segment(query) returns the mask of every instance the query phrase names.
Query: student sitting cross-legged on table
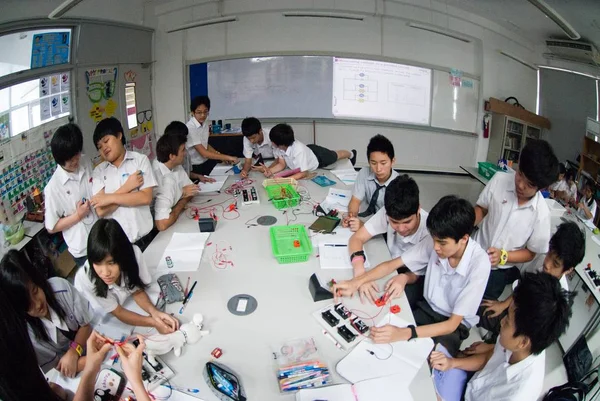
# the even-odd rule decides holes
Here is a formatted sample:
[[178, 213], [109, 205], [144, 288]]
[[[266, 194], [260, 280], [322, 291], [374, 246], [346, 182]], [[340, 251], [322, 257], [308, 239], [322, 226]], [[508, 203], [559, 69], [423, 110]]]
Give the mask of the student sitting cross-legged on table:
[[83, 134], [77, 125], [71, 123], [59, 127], [53, 135], [50, 145], [54, 159], [58, 165], [52, 177], [44, 189], [45, 201], [45, 226], [49, 233], [62, 232], [70, 253], [74, 258], [78, 267], [82, 267], [86, 260], [87, 235], [97, 218], [91, 207], [90, 202], [92, 195], [92, 166], [89, 158], [82, 154], [83, 142]]
[[[344, 227], [348, 227], [353, 231], [357, 231], [364, 223], [357, 217], [365, 217], [373, 215], [381, 209], [384, 205], [384, 194], [391, 181], [399, 175], [393, 168], [395, 161], [395, 157], [394, 148], [391, 142], [384, 136], [378, 134], [371, 138], [367, 147], [367, 155], [369, 163], [369, 167], [363, 167], [360, 171], [356, 179], [351, 200], [348, 207], [348, 213], [344, 217], [342, 224]], [[360, 205], [364, 201], [368, 204], [367, 209], [359, 214]]]
[[187, 131], [187, 127], [181, 122], [174, 121], [168, 126], [165, 134], [158, 139], [156, 146], [157, 160], [153, 161], [153, 170], [158, 182], [154, 206], [154, 217], [156, 226], [159, 231], [165, 230], [175, 223], [180, 215], [184, 210], [189, 201], [199, 192], [198, 186], [193, 184], [182, 166], [186, 154], [185, 145], [186, 139], [185, 135], [175, 132], [174, 127]]
[[467, 383], [464, 397], [465, 401], [529, 401], [538, 399], [543, 387], [545, 372], [545, 349], [557, 340], [566, 331], [571, 313], [569, 302], [569, 293], [562, 289], [557, 278], [545, 273], [525, 273], [519, 281], [506, 314], [502, 320], [499, 338], [495, 344], [484, 344], [465, 350], [467, 357], [449, 358], [439, 352], [433, 352], [430, 358], [432, 368], [444, 371], [454, 368], [476, 373]]
[[243, 120], [241, 126], [243, 136], [243, 142], [244, 164], [240, 174], [242, 178], [246, 178], [253, 167], [253, 158], [257, 156], [260, 160], [274, 158], [273, 147], [268, 137], [268, 131], [266, 132], [267, 136], [265, 136], [265, 133], [259, 120], [254, 117], [248, 117]]
[[271, 142], [275, 148], [274, 155], [276, 159], [271, 165], [267, 167], [263, 165], [257, 170], [262, 172], [266, 177], [271, 177], [275, 174], [282, 171], [287, 167], [291, 170], [297, 169], [300, 171], [290, 176], [295, 179], [302, 179], [307, 177], [312, 172], [318, 168], [326, 167], [336, 162], [341, 159], [349, 159], [354, 166], [356, 159], [356, 150], [349, 151], [343, 150], [333, 151], [318, 145], [306, 145], [295, 139], [293, 130], [291, 126], [287, 124], [278, 124], [270, 130], [269, 135]]
[[[419, 188], [415, 181], [407, 175], [401, 175], [392, 180], [389, 184], [385, 193], [384, 206], [373, 216], [355, 233], [350, 237], [348, 245], [354, 277], [358, 277], [365, 273], [365, 255], [363, 249], [364, 244], [374, 236], [380, 234], [387, 234], [387, 243], [392, 259], [399, 260], [405, 252], [422, 241], [426, 237], [430, 237], [426, 225], [428, 213], [420, 208], [419, 195]], [[357, 290], [362, 301], [366, 298], [373, 302], [378, 298], [378, 288], [374, 281], [368, 281]]]
[[99, 217], [111, 217], [117, 220], [127, 235], [128, 239], [143, 250], [147, 247], [157, 233], [153, 229], [153, 221], [149, 206], [152, 202], [153, 192], [156, 182], [149, 159], [145, 155], [124, 149], [125, 139], [121, 123], [114, 117], [101, 120], [95, 128], [93, 140], [105, 161], [101, 163], [94, 169], [92, 189], [94, 194], [91, 201]]
[[[412, 291], [407, 295], [417, 326], [401, 328], [390, 325], [371, 328], [370, 338], [377, 343], [388, 343], [420, 337], [431, 337], [435, 342], [444, 345], [451, 355], [455, 355], [464, 339], [468, 337], [469, 329], [475, 325], [479, 319], [476, 315], [490, 271], [490, 262], [486, 253], [470, 236], [475, 219], [473, 207], [468, 201], [452, 196], [445, 196], [431, 209], [426, 224], [432, 238], [427, 237], [403, 254], [401, 258], [386, 262], [359, 277], [334, 285], [334, 295], [339, 296], [350, 296], [363, 284], [386, 276], [391, 273], [398, 267], [405, 264], [411, 271], [390, 280], [386, 286], [386, 295], [393, 298], [401, 295], [406, 284], [412, 284]], [[422, 269], [422, 260], [427, 264], [425, 276], [418, 276], [412, 272]]]
[[551, 146], [545, 141], [529, 139], [522, 151], [516, 173], [496, 173], [481, 193], [475, 206], [476, 224], [481, 223], [479, 230], [474, 234], [474, 239], [488, 252], [492, 270], [484, 296], [485, 299], [497, 300], [506, 286], [518, 279], [520, 272], [516, 265], [531, 261], [538, 253], [547, 253], [550, 236], [550, 211], [540, 191], [555, 181], [558, 175], [558, 161]]
[[[75, 286], [102, 308], [105, 313], [110, 313], [124, 323], [134, 326], [154, 327], [162, 334], [171, 333], [178, 329], [179, 323], [174, 317], [158, 310], [151, 301], [144, 289], [151, 283], [151, 276], [145, 263], [141, 250], [136, 246], [130, 243], [118, 222], [113, 219], [101, 219], [93, 226], [88, 239], [88, 254], [89, 264], [78, 271], [75, 280]], [[142, 316], [121, 306], [130, 295], [141, 309], [147, 312], [150, 316]]]

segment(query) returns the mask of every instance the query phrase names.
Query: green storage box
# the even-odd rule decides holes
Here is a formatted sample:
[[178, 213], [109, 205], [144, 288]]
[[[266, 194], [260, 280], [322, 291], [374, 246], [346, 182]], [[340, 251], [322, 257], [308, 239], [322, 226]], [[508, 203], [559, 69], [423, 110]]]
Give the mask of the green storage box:
[[488, 179], [491, 179], [496, 172], [501, 171], [502, 171], [502, 169], [496, 165], [492, 163], [486, 162], [478, 162], [478, 173], [482, 176]]
[[292, 225], [288, 226], [274, 226], [270, 228], [270, 233], [272, 252], [275, 257], [280, 264], [298, 263], [307, 261], [313, 250], [311, 241], [308, 236], [306, 229], [303, 225]]
[[265, 188], [269, 199], [277, 209], [282, 209], [290, 207], [294, 207], [298, 205], [300, 201], [300, 196], [293, 186], [289, 184], [278, 184], [276, 185], [270, 185]]

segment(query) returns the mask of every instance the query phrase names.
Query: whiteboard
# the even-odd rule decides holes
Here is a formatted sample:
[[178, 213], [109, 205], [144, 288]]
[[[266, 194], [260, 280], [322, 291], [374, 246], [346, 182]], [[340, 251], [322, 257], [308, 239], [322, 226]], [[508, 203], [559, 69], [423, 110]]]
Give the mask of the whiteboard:
[[332, 57], [314, 56], [278, 56], [225, 60], [208, 63], [208, 92], [211, 99], [211, 115], [219, 119], [232, 119], [253, 116], [260, 118], [283, 118], [296, 117], [319, 118], [333, 118], [331, 111]]
[[333, 77], [332, 112], [335, 117], [356, 118], [372, 120], [390, 121], [421, 125], [429, 125], [431, 94], [431, 70], [426, 68], [412, 66], [394, 63], [370, 60], [342, 58], [334, 57], [333, 62]]
[[450, 129], [459, 131], [476, 132], [479, 101], [479, 81], [471, 78], [461, 78], [461, 86], [453, 86], [450, 81], [451, 75], [447, 72], [434, 70], [433, 77], [433, 90], [432, 113], [431, 125], [434, 127]]

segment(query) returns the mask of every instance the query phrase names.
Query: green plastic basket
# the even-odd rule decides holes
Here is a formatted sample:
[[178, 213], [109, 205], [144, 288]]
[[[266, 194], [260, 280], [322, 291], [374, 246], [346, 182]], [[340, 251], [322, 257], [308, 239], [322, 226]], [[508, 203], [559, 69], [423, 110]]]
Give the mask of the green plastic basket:
[[285, 184], [281, 185], [271, 185], [266, 187], [265, 189], [269, 198], [277, 209], [282, 209], [290, 207], [294, 207], [298, 205], [300, 201], [300, 196], [293, 186], [289, 184]]
[[496, 165], [492, 163], [486, 162], [478, 162], [478, 173], [482, 176], [488, 179], [491, 179], [496, 172], [501, 171], [502, 171], [502, 169]]
[[[303, 225], [291, 225], [289, 226], [274, 226], [270, 228], [270, 233], [272, 252], [274, 256], [280, 264], [286, 264], [303, 262], [307, 261], [313, 250], [311, 241], [308, 236], [306, 229]], [[300, 242], [298, 247], [294, 246], [295, 241]]]

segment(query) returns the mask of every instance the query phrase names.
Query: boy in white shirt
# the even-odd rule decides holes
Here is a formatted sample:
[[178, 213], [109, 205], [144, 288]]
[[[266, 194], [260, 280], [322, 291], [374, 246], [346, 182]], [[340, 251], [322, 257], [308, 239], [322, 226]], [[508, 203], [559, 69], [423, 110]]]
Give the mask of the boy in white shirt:
[[558, 176], [558, 161], [551, 146], [545, 141], [530, 139], [522, 150], [516, 174], [500, 172], [496, 173], [481, 193], [475, 206], [476, 224], [482, 223], [479, 230], [474, 234], [474, 238], [488, 254], [493, 269], [484, 295], [485, 299], [497, 300], [506, 286], [517, 280], [521, 273], [516, 265], [531, 261], [538, 253], [547, 253], [550, 236], [550, 212], [540, 190], [549, 186]]
[[153, 189], [156, 185], [155, 177], [149, 160], [145, 155], [124, 149], [125, 139], [121, 124], [116, 118], [112, 117], [100, 121], [95, 128], [93, 139], [96, 146], [105, 161], [98, 165], [93, 172], [92, 196], [91, 203], [99, 217], [111, 217], [118, 221], [132, 243], [136, 245], [143, 251], [157, 234], [153, 227], [153, 221], [149, 206], [152, 201]]
[[297, 180], [305, 178], [312, 172], [318, 168], [326, 167], [341, 159], [349, 159], [354, 166], [356, 159], [356, 150], [349, 151], [343, 150], [333, 151], [317, 145], [306, 145], [295, 139], [293, 130], [291, 126], [287, 124], [278, 124], [270, 130], [269, 135], [271, 142], [276, 149], [273, 154], [277, 158], [269, 167], [263, 166], [258, 169], [267, 177], [271, 177], [275, 174], [283, 170], [287, 167], [291, 170], [299, 169], [300, 171], [290, 176]]
[[209, 124], [207, 120], [210, 110], [210, 99], [206, 96], [198, 96], [193, 99], [190, 105], [191, 117], [187, 124], [189, 131], [186, 145], [190, 158], [192, 166], [192, 172], [201, 175], [210, 175], [211, 171], [219, 161], [233, 164], [237, 162], [237, 158], [232, 156], [222, 154], [208, 144], [209, 136]]
[[502, 327], [496, 344], [486, 344], [467, 357], [455, 358], [448, 358], [440, 352], [432, 352], [430, 359], [432, 368], [444, 371], [455, 368], [476, 373], [467, 384], [464, 397], [465, 401], [529, 401], [538, 399], [543, 388], [545, 364], [545, 349], [553, 343], [566, 331], [571, 313], [569, 305], [569, 294], [562, 289], [557, 278], [544, 273], [525, 273], [517, 286], [507, 314], [502, 321]]
[[[393, 168], [395, 161], [394, 147], [387, 137], [378, 134], [371, 138], [367, 147], [367, 155], [369, 163], [369, 167], [363, 167], [360, 171], [356, 179], [351, 200], [348, 207], [348, 212], [342, 222], [343, 227], [348, 227], [353, 231], [357, 231], [363, 224], [359, 217], [366, 217], [374, 214], [384, 206], [384, 195], [390, 182], [399, 175]], [[368, 204], [367, 209], [359, 214], [360, 205], [364, 201]]]
[[181, 134], [175, 133], [175, 129], [184, 129], [187, 133], [187, 127], [181, 122], [173, 122], [166, 128], [170, 129], [157, 141], [156, 150], [157, 159], [153, 163], [153, 169], [158, 182], [158, 185], [154, 207], [154, 216], [156, 228], [160, 231], [165, 230], [175, 223], [180, 215], [184, 210], [189, 201], [199, 192], [198, 186], [192, 183], [182, 166], [186, 152], [185, 148], [186, 136]]
[[565, 178], [566, 170], [564, 164], [560, 163], [558, 167], [559, 167], [559, 173], [557, 181], [550, 185], [548, 188], [550, 191], [550, 198], [560, 199], [564, 198], [568, 191], [569, 191], [569, 187]]
[[242, 170], [240, 174], [242, 178], [246, 178], [252, 167], [254, 156], [260, 159], [270, 159], [274, 158], [273, 148], [269, 139], [267, 138], [259, 120], [254, 117], [250, 117], [243, 120], [241, 126], [243, 136], [243, 152], [245, 160]]
[[[431, 337], [435, 342], [444, 345], [451, 355], [455, 355], [464, 339], [468, 337], [469, 329], [478, 323], [480, 317], [476, 315], [490, 271], [490, 263], [486, 253], [470, 236], [475, 219], [475, 214], [472, 206], [468, 201], [452, 196], [445, 196], [433, 207], [427, 219], [427, 225], [431, 238], [426, 238], [403, 254], [400, 260], [413, 272], [397, 275], [405, 281], [397, 282], [395, 277], [386, 284], [386, 295], [390, 298], [401, 295], [405, 283], [413, 283], [423, 288], [420, 294], [415, 291], [412, 296], [407, 295], [417, 326], [410, 325], [406, 328], [401, 328], [391, 325], [371, 328], [370, 337], [374, 343], [389, 343], [421, 337]], [[334, 295], [339, 296], [351, 296], [364, 283], [382, 278], [393, 272], [395, 265], [388, 263], [384, 263], [364, 274], [349, 281], [345, 281], [334, 285]], [[422, 269], [419, 261], [427, 260], [427, 266], [424, 278], [415, 274]], [[394, 289], [390, 283], [394, 281]]]
[[92, 196], [92, 167], [89, 158], [82, 154], [83, 140], [82, 132], [77, 125], [71, 123], [59, 127], [54, 134], [50, 144], [53, 156], [58, 165], [52, 177], [44, 190], [45, 200], [45, 226], [49, 233], [63, 232], [63, 236], [78, 267], [82, 266], [87, 259], [87, 238], [92, 226], [97, 219], [90, 206], [90, 200]]
[[[422, 241], [426, 237], [430, 237], [426, 225], [428, 213], [420, 208], [419, 195], [419, 188], [414, 180], [405, 174], [397, 177], [390, 182], [385, 193], [384, 206], [355, 233], [349, 239], [348, 248], [353, 268], [354, 277], [358, 277], [365, 273], [365, 255], [363, 249], [364, 244], [374, 236], [380, 234], [385, 234], [387, 243], [392, 259], [399, 261], [401, 256], [408, 250]], [[362, 302], [366, 298], [373, 302], [378, 298], [378, 291], [375, 281], [364, 283], [358, 290]]]
[[[537, 268], [538, 272], [547, 273], [557, 278], [561, 286], [565, 291], [569, 290], [568, 285], [567, 276], [573, 272], [574, 268], [582, 262], [585, 254], [585, 235], [575, 222], [568, 222], [560, 225], [555, 233], [550, 240], [549, 246], [549, 250], [544, 259], [542, 264]], [[506, 316], [506, 312], [514, 296], [510, 295], [504, 301], [484, 300], [478, 314], [481, 317], [479, 326], [491, 332], [490, 338], [494, 343], [497, 336], [500, 332], [501, 320]], [[517, 284], [519, 282], [514, 282], [513, 286]]]

